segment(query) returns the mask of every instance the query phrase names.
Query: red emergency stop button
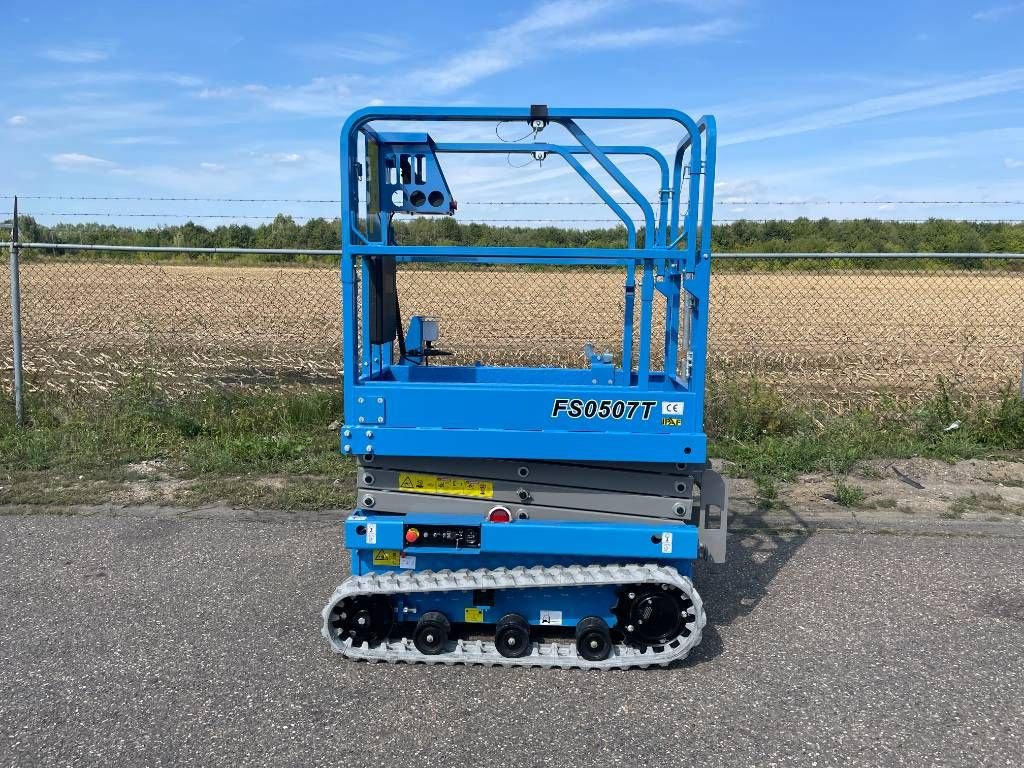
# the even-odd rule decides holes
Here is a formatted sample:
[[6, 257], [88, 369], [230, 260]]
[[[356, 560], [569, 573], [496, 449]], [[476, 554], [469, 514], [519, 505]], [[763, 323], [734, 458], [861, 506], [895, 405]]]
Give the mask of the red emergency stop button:
[[415, 528], [410, 528], [406, 530], [404, 537], [406, 542], [412, 544], [416, 542], [420, 537], [420, 532]]
[[486, 518], [488, 522], [497, 523], [508, 523], [512, 521], [512, 515], [509, 509], [503, 506], [494, 506], [488, 513]]

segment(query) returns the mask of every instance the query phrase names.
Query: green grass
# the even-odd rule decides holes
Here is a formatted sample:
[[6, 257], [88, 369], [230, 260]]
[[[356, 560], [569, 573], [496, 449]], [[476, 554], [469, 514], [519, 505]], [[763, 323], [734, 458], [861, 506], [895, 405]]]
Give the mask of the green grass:
[[329, 450], [337, 447], [337, 434], [327, 427], [341, 415], [341, 395], [327, 392], [262, 392], [246, 390], [211, 390], [194, 396], [174, 398], [145, 382], [135, 382], [104, 401], [43, 395], [31, 396], [26, 405], [28, 429], [16, 430], [8, 413], [0, 423], [0, 452], [12, 468], [87, 471], [109, 468], [112, 463], [126, 463], [158, 458], [179, 463], [192, 473], [279, 472], [314, 474], [328, 472], [337, 465], [337, 457]]
[[757, 503], [759, 507], [766, 509], [772, 509], [778, 504], [778, 489], [777, 484], [774, 478], [766, 476], [759, 476], [755, 478], [755, 486], [757, 490]]
[[859, 475], [867, 479], [877, 480], [884, 477], [884, 473], [876, 467], [871, 465], [864, 465], [857, 468]]
[[[171, 396], [146, 381], [137, 381], [104, 398], [32, 394], [25, 405], [29, 421], [24, 429], [15, 428], [9, 409], [0, 410], [0, 503], [73, 504], [112, 501], [199, 504], [221, 501], [244, 506], [308, 510], [352, 504], [354, 463], [339, 456], [337, 434], [332, 424], [342, 418], [342, 400], [339, 392], [300, 390], [261, 391], [232, 389], [211, 390], [185, 397]], [[804, 472], [827, 472], [840, 479], [861, 459], [921, 456], [949, 460], [982, 457], [1024, 458], [1024, 405], [1010, 388], [995, 400], [973, 399], [941, 383], [932, 397], [909, 409], [890, 402], [836, 416], [784, 397], [754, 381], [710, 388], [706, 423], [712, 456], [725, 458], [730, 474], [754, 478], [761, 507], [778, 505], [779, 485]], [[836, 497], [841, 505], [856, 506], [865, 502], [862, 490], [837, 479]], [[942, 431], [956, 419], [962, 424], [956, 431]]]
[[[759, 488], [770, 482], [788, 482], [801, 473], [826, 472], [843, 476], [859, 461], [878, 458], [907, 458], [915, 456], [951, 461], [970, 458], [1024, 458], [1024, 403], [1013, 388], [1008, 388], [993, 399], [973, 398], [940, 381], [933, 395], [914, 406], [902, 405], [890, 399], [836, 416], [810, 405], [800, 404], [754, 381], [714, 385], [709, 389], [706, 422], [711, 455], [725, 459], [732, 474], [754, 478]], [[960, 421], [960, 428], [947, 432], [943, 429], [954, 421]]]
[[967, 495], [961, 496], [954, 500], [947, 511], [940, 513], [941, 518], [958, 519], [968, 512], [978, 513], [1011, 513], [1017, 515], [1024, 515], [1024, 508], [1012, 505], [1005, 498], [998, 494], [985, 492], [977, 493], [973, 492]]
[[850, 485], [839, 478], [836, 478], [834, 484], [836, 502], [841, 506], [846, 507], [862, 507], [866, 498], [866, 493], [864, 489], [857, 486]]
[[[135, 382], [105, 399], [33, 394], [26, 403], [27, 428], [18, 430], [7, 410], [0, 421], [0, 503], [86, 503], [110, 499], [113, 487], [143, 480], [153, 474], [133, 472], [131, 466], [146, 461], [158, 460], [157, 480], [186, 480], [173, 498], [199, 503], [217, 499], [290, 508], [322, 506], [340, 500], [339, 487], [345, 489], [344, 503], [351, 500], [353, 463], [339, 456], [337, 432], [330, 425], [341, 417], [341, 393], [314, 391], [211, 390], [189, 397], [172, 397], [147, 382]], [[268, 482], [266, 478], [280, 478], [280, 482]]]

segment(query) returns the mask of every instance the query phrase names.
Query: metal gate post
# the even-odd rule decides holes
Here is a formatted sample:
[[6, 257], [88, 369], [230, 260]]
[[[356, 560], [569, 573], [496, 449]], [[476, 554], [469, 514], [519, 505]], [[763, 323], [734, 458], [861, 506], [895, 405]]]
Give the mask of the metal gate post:
[[11, 301], [14, 390], [15, 417], [17, 425], [22, 426], [24, 422], [21, 315], [19, 267], [19, 234], [17, 197], [14, 197], [13, 219], [10, 248], [10, 287]]

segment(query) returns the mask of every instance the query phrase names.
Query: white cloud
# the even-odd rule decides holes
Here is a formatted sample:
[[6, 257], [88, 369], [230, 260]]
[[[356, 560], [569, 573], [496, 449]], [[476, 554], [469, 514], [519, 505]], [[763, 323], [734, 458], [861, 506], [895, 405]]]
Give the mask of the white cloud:
[[392, 63], [404, 57], [405, 53], [398, 46], [398, 40], [392, 35], [385, 35], [365, 33], [352, 42], [356, 44], [341, 45], [334, 43], [304, 43], [291, 46], [287, 49], [292, 55], [305, 58], [310, 58], [320, 61], [335, 59], [370, 64], [381, 64]]
[[551, 50], [570, 51], [585, 51], [625, 49], [669, 41], [675, 44], [692, 44], [719, 38], [733, 31], [737, 27], [732, 20], [723, 18], [682, 26], [667, 26], [630, 29], [611, 25], [577, 34], [568, 32], [622, 7], [605, 0], [587, 0], [583, 2], [556, 0], [540, 5], [519, 20], [484, 35], [483, 43], [456, 57], [433, 74], [424, 87], [435, 92], [444, 93], [458, 90], [486, 78], [542, 58]]
[[799, 134], [878, 118], [982, 97], [1024, 90], [1024, 67], [968, 80], [964, 80], [917, 89], [897, 94], [864, 100], [843, 106], [819, 111], [781, 122], [732, 134], [721, 141], [720, 145], [731, 145]]
[[326, 116], [335, 117], [360, 106], [364, 106], [370, 99], [370, 94], [383, 92], [384, 85], [383, 81], [347, 75], [332, 77], [320, 77], [300, 86], [283, 86], [271, 88], [261, 84], [250, 84], [239, 87], [226, 87], [206, 88], [194, 94], [199, 98], [210, 100], [254, 99], [267, 109], [282, 112], [314, 116]]
[[[237, 114], [209, 115], [179, 108], [166, 98], [152, 101], [130, 100], [121, 101], [108, 96], [68, 103], [53, 98], [43, 105], [26, 108], [24, 113], [37, 137], [66, 139], [70, 135], [82, 134], [87, 136], [89, 141], [113, 139], [127, 132], [141, 136], [145, 132], [157, 133], [182, 128], [201, 127], [239, 122], [242, 118]], [[129, 144], [137, 142], [125, 141]]]
[[236, 186], [230, 179], [230, 174], [225, 173], [221, 174], [204, 173], [190, 168], [186, 169], [163, 165], [152, 165], [129, 168], [115, 168], [111, 173], [161, 191], [172, 190], [193, 193], [203, 193], [214, 195], [240, 191], [245, 185]]
[[557, 47], [568, 50], [609, 50], [629, 48], [669, 41], [675, 45], [683, 45], [710, 42], [736, 31], [736, 24], [731, 19], [721, 18], [701, 23], [682, 26], [667, 26], [607, 32], [598, 32], [566, 39], [558, 42]]
[[142, 75], [141, 80], [150, 79], [167, 82], [184, 87], [195, 87], [203, 83], [200, 78], [193, 76], [170, 72], [164, 72], [151, 75]]
[[276, 163], [287, 164], [292, 164], [300, 162], [304, 159], [302, 154], [291, 152], [293, 153], [273, 153], [265, 156], [269, 159]]
[[538, 6], [530, 13], [513, 23], [486, 34], [484, 43], [454, 58], [448, 63], [432, 73], [428, 86], [431, 90], [443, 93], [457, 90], [485, 78], [513, 68], [540, 57], [548, 47], [549, 38], [567, 28], [571, 28], [590, 20], [602, 13], [610, 7], [608, 0], [586, 0], [582, 2], [571, 2], [567, 0], [555, 0]]
[[[990, 173], [983, 184], [971, 188], [968, 180], [958, 180], [961, 188], [947, 186], [911, 189], [898, 186], [901, 178], [926, 180], [936, 167], [945, 167], [944, 161], [957, 158], [968, 141], [980, 146], [998, 147], [1017, 146], [1024, 141], [1024, 127], [1008, 128], [933, 135], [915, 135], [887, 141], [875, 140], [815, 162], [813, 158], [804, 163], [783, 169], [769, 159], [762, 159], [730, 173], [728, 156], [723, 155], [719, 171], [729, 177], [744, 176], [757, 182], [716, 182], [716, 204], [739, 204], [758, 199], [816, 203], [812, 206], [776, 206], [764, 208], [774, 217], [784, 218], [799, 215], [870, 215], [881, 210], [882, 201], [898, 199], [917, 200], [940, 199], [1017, 199], [1021, 192], [1018, 174], [1006, 174], [1003, 185], [992, 181]], [[830, 208], [828, 199], [856, 199], [875, 202], [852, 208]], [[931, 207], [923, 206], [914, 212], [915, 217], [948, 216], [950, 211], [941, 206]], [[918, 165], [904, 173], [888, 173], [884, 169]], [[872, 181], [863, 186], [861, 180], [869, 175]], [[868, 169], [878, 169], [880, 173], [864, 174]]]
[[205, 88], [196, 94], [199, 98], [208, 99], [215, 99], [232, 98], [249, 94], [261, 94], [269, 92], [270, 89], [266, 86], [261, 84], [247, 84], [242, 86], [236, 87]]
[[109, 54], [105, 51], [96, 48], [76, 47], [72, 48], [66, 47], [52, 47], [42, 50], [40, 54], [44, 58], [63, 63], [77, 63], [81, 64], [96, 63], [107, 59]]
[[7, 121], [7, 124], [13, 126], [17, 126], [25, 124], [27, 121], [27, 117], [19, 114], [11, 116]]
[[182, 87], [193, 88], [201, 86], [203, 81], [199, 77], [173, 72], [143, 72], [132, 70], [76, 70], [27, 76], [19, 82], [29, 87], [42, 88], [59, 88], [64, 89], [77, 86], [106, 86], [139, 83], [168, 83]]
[[114, 165], [110, 161], [90, 155], [74, 152], [69, 153], [63, 153], [50, 156], [49, 161], [60, 168], [68, 170], [77, 170], [94, 169]]
[[655, 2], [659, 2], [663, 4], [683, 6], [700, 11], [708, 12], [711, 11], [719, 11], [741, 6], [747, 1], [745, 0], [652, 0]]
[[309, 189], [320, 189], [324, 197], [329, 197], [336, 181], [336, 156], [313, 147], [301, 151], [306, 162], [280, 164], [268, 162], [268, 154], [255, 151], [235, 154], [223, 163], [207, 161], [186, 163], [180, 166], [163, 164], [116, 166], [108, 171], [126, 181], [152, 189], [161, 195], [171, 190], [206, 196], [248, 197], [254, 188], [269, 187], [279, 189], [282, 197], [309, 197]]
[[366, 97], [360, 94], [372, 93], [372, 87], [359, 87], [360, 79], [347, 76], [317, 78], [305, 85], [293, 88], [276, 89], [270, 93], [264, 94], [263, 98], [268, 107], [277, 111], [305, 114], [314, 114], [335, 116], [365, 101]]
[[[418, 78], [411, 99], [409, 74], [388, 73], [376, 75], [346, 74], [318, 77], [303, 85], [268, 86], [260, 84], [204, 88], [194, 95], [205, 100], [253, 98], [268, 110], [313, 116], [336, 116], [356, 107], [398, 101], [405, 103], [422, 103], [470, 86], [483, 79], [557, 53], [634, 48], [657, 43], [692, 44], [719, 38], [733, 30], [736, 25], [729, 19], [712, 19], [690, 25], [618, 29], [610, 23], [598, 29], [579, 31], [606, 14], [622, 11], [623, 5], [609, 0], [550, 0], [537, 5], [517, 20], [496, 29], [475, 34], [479, 44], [442, 62], [428, 77]], [[363, 35], [370, 43], [365, 56], [377, 55], [376, 61], [381, 64], [394, 40], [381, 36], [379, 40]], [[361, 58], [364, 51], [342, 47], [334, 52], [340, 57]]]
[[182, 144], [181, 140], [172, 137], [156, 135], [138, 135], [136, 136], [125, 136], [112, 138], [105, 141], [106, 144], [127, 146], [136, 145], [143, 145], [166, 146]]
[[849, 173], [858, 173], [867, 169], [880, 169], [921, 162], [947, 158], [954, 155], [954, 147], [946, 142], [937, 143], [931, 147], [925, 139], [919, 139], [912, 145], [908, 142], [906, 148], [897, 146], [888, 151], [877, 147], [836, 155], [817, 163], [807, 163], [794, 168], [766, 174], [760, 178], [769, 188], [781, 184], [805, 181], [816, 178], [843, 177]]
[[1024, 159], [1017, 159], [1008, 157], [1004, 159], [1004, 166], [1009, 169], [1024, 168]]
[[748, 199], [768, 193], [762, 182], [758, 179], [750, 178], [734, 178], [730, 180], [717, 179], [715, 183], [715, 191], [716, 201], [724, 203], [743, 203]]
[[981, 10], [973, 14], [972, 18], [977, 21], [988, 22], [997, 21], [1007, 16], [1019, 11], [1024, 10], [1024, 3], [1019, 2], [1000, 5]]

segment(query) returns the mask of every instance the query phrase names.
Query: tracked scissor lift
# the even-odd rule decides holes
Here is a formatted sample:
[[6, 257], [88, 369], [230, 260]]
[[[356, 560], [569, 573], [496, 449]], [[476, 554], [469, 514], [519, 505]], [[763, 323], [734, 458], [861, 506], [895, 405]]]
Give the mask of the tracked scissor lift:
[[[370, 108], [352, 114], [341, 133], [345, 417], [340, 450], [357, 458], [357, 506], [344, 525], [353, 574], [340, 584], [323, 611], [323, 632], [333, 650], [350, 658], [382, 661], [604, 668], [664, 665], [684, 657], [700, 640], [706, 613], [690, 576], [695, 559], [725, 560], [727, 504], [725, 483], [707, 464], [703, 416], [715, 138], [713, 118], [692, 119], [679, 111], [634, 109], [550, 109], [538, 105], [514, 109]], [[623, 291], [606, 298], [623, 306], [622, 347], [617, 354], [598, 353], [585, 344], [578, 368], [451, 365], [436, 345], [445, 318], [402, 317], [397, 266], [424, 262], [461, 265], [538, 264], [575, 269], [625, 268]], [[512, 153], [565, 162], [624, 224], [626, 248], [453, 247], [396, 244], [391, 222], [395, 214], [454, 214], [456, 206], [439, 161], [443, 154]], [[679, 130], [672, 159], [647, 146], [598, 146], [581, 127], [602, 121], [662, 121]], [[626, 154], [653, 159], [662, 180], [653, 205], [615, 162]], [[482, 142], [436, 143], [426, 129], [452, 120], [481, 128]], [[488, 141], [485, 134], [501, 122], [520, 123], [532, 137], [517, 143]], [[664, 333], [653, 333], [654, 293], [664, 296]], [[618, 200], [627, 200], [641, 210], [645, 226], [641, 234]], [[664, 370], [652, 370], [652, 350], [661, 347]], [[560, 144], [539, 141], [543, 132], [567, 137]], [[394, 124], [407, 125], [420, 132], [393, 132]], [[609, 190], [588, 167], [615, 183]]]

